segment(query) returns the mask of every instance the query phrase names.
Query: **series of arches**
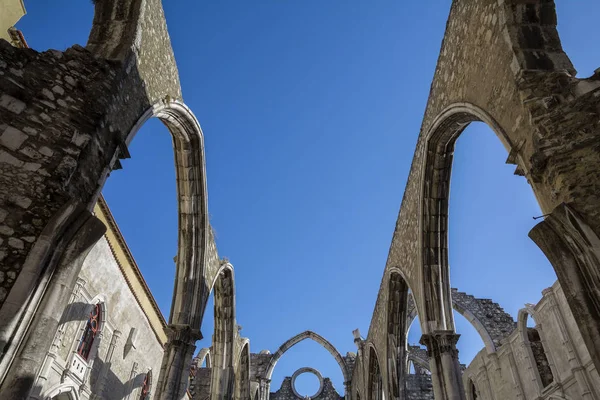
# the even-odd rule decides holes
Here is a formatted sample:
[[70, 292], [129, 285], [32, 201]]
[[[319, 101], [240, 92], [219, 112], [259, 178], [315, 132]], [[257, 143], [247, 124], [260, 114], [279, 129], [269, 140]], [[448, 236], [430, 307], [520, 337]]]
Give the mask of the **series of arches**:
[[[465, 49], [493, 49], [488, 56], [479, 54], [490, 66], [462, 67], [445, 59], [443, 51], [437, 70], [401, 212], [389, 262], [402, 270], [407, 283], [394, 302], [399, 304], [410, 284], [424, 335], [454, 331], [447, 248], [448, 199], [453, 147], [456, 139], [471, 121], [483, 121], [493, 129], [507, 149], [520, 174], [527, 177], [545, 214], [551, 214], [530, 234], [547, 255], [558, 273], [595, 364], [600, 368], [600, 295], [600, 260], [598, 252], [597, 182], [592, 182], [592, 190], [579, 192], [581, 175], [563, 170], [559, 155], [568, 151], [553, 144], [568, 139], [560, 131], [571, 132], [551, 122], [543, 126], [534, 122], [546, 118], [550, 112], [570, 111], [565, 93], [575, 86], [574, 69], [558, 43], [553, 12], [540, 12], [549, 2], [522, 0], [507, 5], [501, 2], [480, 2], [495, 13], [503, 23], [490, 27], [491, 37], [505, 39], [506, 43], [493, 46], [476, 46], [467, 40], [462, 42]], [[137, 94], [124, 114], [117, 99], [102, 121], [108, 131], [126, 132], [125, 138], [108, 143], [89, 161], [102, 167], [86, 176], [76, 176], [63, 193], [72, 194], [85, 187], [79, 198], [83, 207], [90, 211], [109, 173], [127, 153], [126, 146], [141, 125], [150, 117], [159, 117], [173, 135], [177, 174], [179, 206], [179, 239], [174, 297], [169, 322], [178, 339], [177, 346], [167, 346], [169, 364], [162, 369], [159, 389], [165, 398], [182, 396], [186, 380], [182, 373], [190, 362], [195, 342], [199, 338], [206, 297], [210, 291], [207, 281], [209, 237], [203, 134], [195, 117], [181, 100], [178, 77], [173, 59], [160, 4], [157, 0], [121, 2], [114, 0], [98, 2], [89, 48], [97, 57], [122, 62], [119, 67], [128, 72], [140, 66], [149, 69], [133, 71], [120, 87]], [[62, 257], [90, 216], [69, 222], [70, 238], [63, 245], [65, 230], [53, 233], [37, 244], [47, 249], [60, 248], [58, 252], [32, 256], [36, 272], [29, 276], [21, 275], [26, 287], [38, 282], [43, 274], [50, 285], [59, 280], [72, 288], [77, 268], [65, 269], [79, 263], [78, 258], [90, 244], [80, 243], [75, 255], [66, 260]], [[234, 307], [227, 294], [233, 291], [233, 273], [223, 271], [215, 288], [215, 296], [219, 293], [219, 313], [222, 323], [215, 331], [215, 368], [233, 368], [233, 345], [236, 331]], [[15, 318], [33, 334], [43, 335], [41, 322], [31, 313], [51, 292], [41, 285], [17, 303], [27, 305]], [[519, 97], [542, 83], [550, 72], [561, 78], [562, 88], [542, 88], [524, 101]], [[470, 76], [470, 81], [456, 89], [454, 81], [442, 78], [449, 68]], [[451, 21], [469, 20], [469, 11], [457, 0], [451, 14]], [[524, 47], [521, 39], [530, 35], [532, 23], [553, 32], [548, 36], [538, 35]], [[393, 327], [384, 331], [394, 354], [403, 333]], [[54, 220], [44, 217], [49, 226], [65, 220], [66, 200], [60, 200]], [[12, 355], [26, 335], [14, 325], [6, 336], [14, 340]], [[459, 35], [453, 24], [449, 24], [443, 50], [447, 49]], [[597, 133], [598, 113], [590, 112], [589, 138]], [[155, 29], [143, 29], [142, 15], [151, 20], [157, 15]], [[502, 66], [495, 79], [482, 79], [483, 70], [490, 75], [494, 69], [492, 63]], [[164, 49], [159, 62], [141, 62], [153, 56], [153, 49]], [[510, 88], [493, 88], [486, 81], [502, 79]], [[441, 400], [455, 395], [438, 385], [436, 393]], [[51, 323], [43, 329], [57, 328], [58, 318], [45, 315]], [[81, 208], [71, 207], [68, 217], [83, 215]], [[89, 243], [97, 240], [97, 233], [84, 232]], [[371, 367], [377, 371], [387, 370], [377, 360]], [[598, 167], [595, 158], [590, 157], [588, 168]], [[497, 346], [490, 334], [485, 345]], [[4, 383], [9, 386], [19, 378], [13, 376]], [[161, 83], [152, 67], [160, 71]], [[66, 304], [65, 294], [57, 302]], [[377, 388], [377, 380], [369, 386]]]
[[[556, 30], [556, 18], [553, 2], [516, 1], [510, 3], [486, 1], [476, 4], [455, 0], [453, 4], [391, 247], [376, 309], [365, 345], [386, 348], [390, 363], [374, 363], [366, 347], [363, 357], [370, 382], [376, 365], [390, 382], [389, 395], [396, 393], [394, 376], [398, 363], [398, 345], [389, 337], [407, 324], [398, 317], [406, 314], [406, 308], [396, 305], [397, 299], [406, 296], [410, 287], [415, 303], [412, 315], [419, 315], [424, 342], [429, 348], [435, 395], [439, 399], [464, 398], [456, 354], [453, 309], [464, 315], [477, 329], [490, 353], [501, 345], [502, 337], [514, 329], [514, 321], [508, 321], [502, 335], [492, 331], [470, 309], [454, 302], [449, 277], [448, 252], [448, 209], [451, 168], [455, 141], [471, 122], [480, 121], [489, 126], [503, 144], [509, 155], [507, 162], [516, 165], [515, 173], [527, 179], [546, 218], [530, 234], [551, 261], [567, 294], [571, 309], [580, 319], [579, 324], [590, 352], [597, 354], [600, 322], [597, 291], [600, 274], [598, 259], [591, 249], [598, 245], [597, 206], [598, 180], [594, 178], [593, 190], [584, 194], [577, 180], [587, 178], [568, 171], [570, 151], [555, 144], [567, 146], [570, 140], [561, 134], [561, 124], [547, 115], [568, 115], [576, 107], [563, 96], [578, 85], [572, 65], [561, 47]], [[598, 111], [579, 126], [586, 126], [593, 137], [598, 131]], [[487, 33], [487, 39], [462, 29], [474, 23]], [[586, 111], [599, 103], [588, 96], [579, 106]], [[544, 87], [545, 80], [562, 79], [562, 87]], [[596, 156], [588, 156], [585, 166], [599, 166]], [[562, 179], [570, 182], [570, 188], [556, 184]], [[368, 383], [365, 392], [371, 396], [373, 384]], [[380, 326], [386, 312], [388, 328]], [[539, 28], [552, 35], [535, 35]], [[600, 363], [598, 356], [592, 356], [596, 365]], [[504, 88], [494, 86], [504, 81]]]

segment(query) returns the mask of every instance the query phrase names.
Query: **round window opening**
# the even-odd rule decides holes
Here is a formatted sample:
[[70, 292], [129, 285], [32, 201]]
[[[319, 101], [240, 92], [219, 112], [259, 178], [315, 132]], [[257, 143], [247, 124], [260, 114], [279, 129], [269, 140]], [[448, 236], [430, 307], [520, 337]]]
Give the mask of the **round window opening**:
[[303, 399], [313, 399], [319, 396], [323, 389], [323, 380], [320, 372], [313, 368], [306, 367], [298, 370], [292, 375], [292, 389], [296, 397]]

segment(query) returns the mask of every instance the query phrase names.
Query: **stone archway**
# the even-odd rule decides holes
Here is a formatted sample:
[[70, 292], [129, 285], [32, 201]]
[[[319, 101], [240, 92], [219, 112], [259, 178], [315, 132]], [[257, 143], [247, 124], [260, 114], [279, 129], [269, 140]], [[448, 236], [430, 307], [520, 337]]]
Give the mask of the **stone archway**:
[[[210, 236], [207, 209], [203, 135], [196, 118], [183, 103], [177, 70], [160, 0], [97, 1], [92, 30], [87, 49], [75, 45], [64, 52], [38, 52], [3, 46], [0, 50], [2, 60], [24, 66], [21, 75], [13, 77], [0, 76], [2, 86], [8, 89], [2, 93], [3, 103], [11, 106], [0, 108], [2, 120], [18, 131], [32, 133], [18, 146], [0, 145], [1, 154], [10, 154], [12, 163], [1, 163], [0, 174], [20, 177], [5, 182], [6, 191], [0, 192], [0, 204], [11, 204], [6, 225], [14, 229], [14, 236], [32, 238], [19, 252], [12, 252], [10, 261], [20, 282], [26, 277], [27, 296], [10, 296], [11, 285], [3, 287], [11, 299], [11, 305], [4, 309], [4, 298], [0, 299], [0, 319], [10, 331], [1, 334], [12, 339], [0, 365], [0, 375], [10, 369], [12, 376], [5, 376], [1, 389], [21, 390], [25, 394], [37, 371], [29, 365], [41, 365], [39, 357], [50, 345], [47, 332], [56, 330], [59, 318], [55, 314], [66, 305], [86, 251], [103, 234], [91, 212], [109, 172], [120, 167], [120, 159], [128, 157], [127, 144], [141, 125], [150, 117], [158, 117], [169, 129], [173, 137], [178, 183], [179, 211], [179, 244], [174, 298], [169, 321], [171, 333], [157, 390], [159, 399], [181, 397], [185, 392], [186, 374], [200, 330], [208, 289], [205, 278], [207, 266], [212, 270], [218, 270], [218, 258]], [[35, 168], [26, 167], [37, 157], [18, 152], [20, 146], [44, 149], [45, 157], [36, 161]], [[42, 305], [47, 311], [43, 328], [30, 311], [38, 309]], [[64, 103], [69, 99], [68, 113], [62, 113], [63, 106], [43, 106], [44, 102]], [[52, 295], [55, 284], [63, 285], [65, 289]], [[37, 337], [35, 343], [23, 342], [25, 337]], [[37, 221], [34, 228], [27, 228], [32, 218]], [[6, 325], [3, 315], [13, 315]], [[29, 332], [18, 330], [18, 326], [27, 326]], [[17, 313], [8, 312], [9, 308], [23, 310]], [[35, 272], [21, 276], [22, 270]], [[56, 93], [49, 97], [40, 93]], [[19, 197], [11, 200], [18, 191]]]
[[250, 371], [250, 354], [249, 341], [245, 339], [241, 350], [237, 358], [236, 366], [235, 381], [233, 396], [234, 400], [251, 400]]
[[[595, 364], [600, 366], [600, 278], [600, 268], [594, 246], [600, 230], [600, 174], [600, 155], [594, 148], [600, 128], [600, 74], [585, 80], [575, 78], [572, 64], [562, 49], [556, 27], [557, 20], [553, 1], [519, 0], [509, 2], [453, 0], [452, 5], [413, 160], [386, 265], [386, 269], [399, 268], [412, 290], [421, 321], [422, 341], [430, 351], [435, 397], [442, 400], [465, 398], [457, 357], [452, 295], [449, 280], [448, 249], [448, 198], [454, 142], [470, 122], [483, 121], [496, 133], [508, 152], [507, 163], [516, 165], [515, 173], [528, 180], [544, 214], [551, 214], [540, 229], [531, 232], [551, 258], [565, 292], [570, 293], [569, 302]], [[385, 311], [381, 304], [385, 304], [387, 289], [383, 283], [368, 339], [383, 344]], [[558, 208], [564, 202], [578, 217], [578, 222], [556, 225], [565, 213]], [[488, 329], [487, 340], [490, 349], [498, 345]], [[576, 234], [577, 229], [565, 228], [570, 225], [584, 229]], [[593, 278], [585, 282], [586, 273]], [[573, 168], [574, 162], [582, 168]]]
[[214, 330], [211, 351], [211, 399], [215, 400], [224, 399], [230, 399], [233, 395], [234, 384], [236, 378], [234, 370], [234, 351], [237, 328], [235, 316], [235, 286], [233, 266], [226, 262], [217, 273], [212, 288], [214, 295]]
[[388, 388], [390, 400], [395, 399], [405, 399], [405, 388], [404, 377], [407, 372], [405, 360], [407, 355], [407, 338], [408, 328], [411, 322], [408, 317], [409, 313], [409, 288], [407, 283], [401, 275], [399, 271], [395, 269], [390, 269], [391, 272], [388, 279], [387, 327], [387, 366]]
[[367, 400], [385, 400], [385, 397], [381, 372], [381, 368], [377, 354], [373, 345], [369, 345], [368, 371], [367, 394]]
[[[269, 382], [270, 382], [273, 371], [280, 357], [291, 348], [302, 341], [308, 339], [310, 339], [316, 342], [322, 346], [333, 356], [340, 367], [344, 379], [345, 393], [347, 396], [348, 392], [348, 387], [350, 380], [350, 376], [345, 362], [341, 355], [331, 343], [321, 336], [311, 331], [305, 331], [291, 338], [281, 345], [277, 351], [272, 356], [269, 362], [265, 375], [266, 382]], [[266, 393], [268, 397], [269, 389], [269, 383], [267, 383]]]

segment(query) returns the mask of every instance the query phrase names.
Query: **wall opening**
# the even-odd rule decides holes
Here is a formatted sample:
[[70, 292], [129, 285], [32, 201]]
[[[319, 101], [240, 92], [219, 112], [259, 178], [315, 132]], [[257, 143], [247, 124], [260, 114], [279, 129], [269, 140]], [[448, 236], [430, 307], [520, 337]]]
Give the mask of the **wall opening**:
[[527, 339], [532, 352], [534, 362], [537, 368], [543, 388], [549, 386], [554, 380], [553, 374], [548, 359], [539, 331], [537, 327], [530, 327], [530, 320], [535, 324], [532, 317], [528, 314], [527, 333]]
[[[528, 238], [528, 233], [538, 222], [532, 218], [542, 214], [531, 187], [523, 177], [519, 176], [516, 165], [506, 163], [508, 153], [494, 131], [485, 123], [473, 122], [464, 131], [457, 140], [453, 157], [448, 214], [448, 260], [450, 268], [450, 279], [452, 287], [481, 299], [490, 299], [499, 305], [514, 318], [525, 303], [538, 299], [540, 290], [553, 284], [556, 280], [556, 275], [550, 263], [535, 243]], [[465, 340], [471, 325], [457, 317], [457, 331], [464, 334], [458, 342], [462, 362], [470, 361], [481, 348], [473, 347], [476, 340]], [[509, 329], [504, 335], [511, 334]], [[474, 339], [476, 335], [468, 335]], [[477, 346], [481, 346], [478, 339]]]
[[383, 382], [380, 370], [379, 360], [374, 349], [371, 347], [369, 351], [369, 360], [368, 383], [368, 389], [369, 400], [385, 400]]
[[164, 282], [174, 282], [176, 267], [174, 259], [178, 250], [178, 204], [172, 139], [169, 130], [156, 118], [150, 118], [135, 136], [129, 146], [130, 159], [121, 160], [123, 170], [112, 171], [102, 191], [104, 197], [155, 299], [164, 317], [169, 316], [173, 292], [173, 286]]
[[475, 385], [472, 380], [469, 380], [469, 388], [468, 393], [470, 394], [471, 400], [477, 400], [479, 399], [478, 392]]

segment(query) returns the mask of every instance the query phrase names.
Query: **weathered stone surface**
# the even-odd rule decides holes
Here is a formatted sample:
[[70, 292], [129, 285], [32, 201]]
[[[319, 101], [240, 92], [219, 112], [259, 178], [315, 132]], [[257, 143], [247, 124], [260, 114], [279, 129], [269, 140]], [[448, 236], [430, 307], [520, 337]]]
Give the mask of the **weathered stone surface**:
[[[600, 230], [600, 175], [600, 157], [598, 137], [600, 130], [600, 76], [596, 74], [588, 79], [574, 78], [574, 68], [562, 49], [556, 28], [557, 21], [554, 2], [541, 0], [481, 1], [454, 0], [451, 9], [407, 183], [365, 346], [373, 346], [380, 356], [394, 354], [397, 349], [390, 349], [389, 300], [398, 296], [390, 282], [394, 273], [401, 275], [416, 300], [416, 309], [424, 336], [454, 330], [452, 314], [452, 294], [448, 278], [448, 203], [453, 149], [456, 139], [470, 122], [483, 121], [492, 128], [509, 153], [508, 162], [516, 165], [515, 174], [524, 176], [530, 184], [544, 214], [549, 214], [564, 202], [572, 212], [567, 214], [571, 226], [536, 231], [536, 243], [547, 244], [546, 253], [551, 253], [556, 234], [562, 242], [562, 248], [550, 257], [559, 277], [596, 368], [600, 368], [600, 294], [600, 265], [596, 249]], [[491, 318], [473, 318], [473, 322], [482, 322], [479, 330], [489, 336], [491, 349], [500, 346], [515, 324], [492, 305], [463, 299], [470, 303], [461, 308], [474, 314], [493, 313]], [[439, 365], [444, 369], [433, 373], [433, 385], [438, 399], [463, 398], [463, 394], [454, 391], [458, 386], [448, 384], [448, 377], [456, 378], [458, 365], [448, 362]], [[356, 369], [362, 371], [353, 386], [363, 398], [368, 398], [368, 355], [359, 355]], [[382, 381], [389, 384], [394, 360], [381, 363]], [[405, 325], [401, 317], [396, 324]]]

